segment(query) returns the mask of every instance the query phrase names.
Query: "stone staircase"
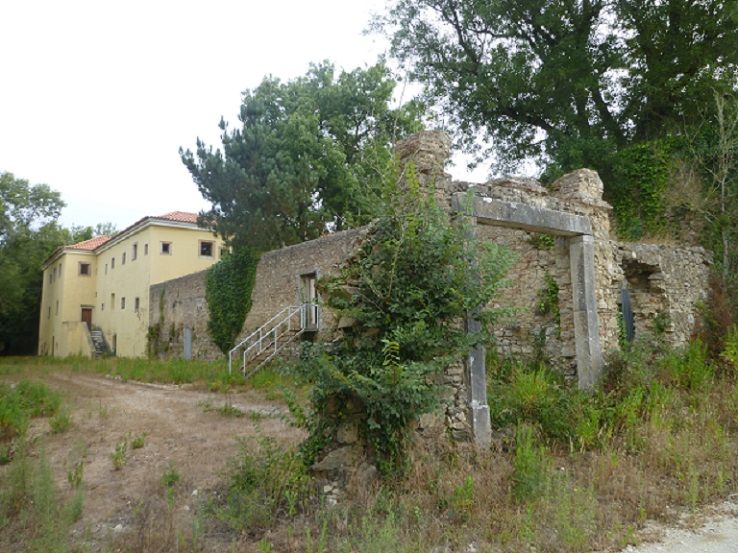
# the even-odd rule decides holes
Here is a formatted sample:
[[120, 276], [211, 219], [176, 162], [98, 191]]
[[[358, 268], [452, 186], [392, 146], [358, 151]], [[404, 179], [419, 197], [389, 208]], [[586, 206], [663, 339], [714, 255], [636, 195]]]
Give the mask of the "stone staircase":
[[94, 328], [89, 331], [92, 344], [94, 348], [94, 354], [96, 358], [110, 356], [112, 353], [106, 342], [103, 332], [99, 329]]

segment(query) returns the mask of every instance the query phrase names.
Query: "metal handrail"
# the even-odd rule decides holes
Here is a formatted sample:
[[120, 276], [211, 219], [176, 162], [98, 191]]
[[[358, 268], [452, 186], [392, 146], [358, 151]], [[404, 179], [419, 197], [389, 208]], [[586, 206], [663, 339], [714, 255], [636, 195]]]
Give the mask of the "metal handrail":
[[[300, 324], [299, 333], [302, 333], [305, 326], [305, 312], [306, 304], [298, 306], [289, 306], [284, 308], [241, 341], [228, 352], [228, 373], [232, 374], [232, 364], [234, 356], [240, 349], [244, 350], [242, 355], [244, 371], [247, 360], [247, 355], [257, 347], [259, 348], [257, 355], [264, 351], [264, 343], [273, 333], [273, 343], [275, 350], [269, 357], [270, 358], [276, 354], [279, 348], [278, 343], [279, 338], [287, 332], [291, 332], [292, 328], [292, 319], [296, 314], [300, 313]], [[277, 335], [277, 329], [286, 324], [288, 329]], [[273, 344], [268, 341], [269, 347]]]

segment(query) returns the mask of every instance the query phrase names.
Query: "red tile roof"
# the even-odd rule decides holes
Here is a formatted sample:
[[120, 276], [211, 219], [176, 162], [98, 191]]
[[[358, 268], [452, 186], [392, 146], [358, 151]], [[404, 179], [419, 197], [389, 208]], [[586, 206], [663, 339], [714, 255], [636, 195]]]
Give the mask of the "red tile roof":
[[172, 221], [179, 222], [191, 223], [196, 224], [198, 219], [198, 214], [194, 213], [178, 211], [174, 211], [158, 216], [151, 217], [155, 219], [160, 219]]
[[86, 250], [91, 251], [102, 245], [111, 239], [113, 237], [105, 235], [102, 235], [97, 237], [87, 240], [79, 242], [68, 247], [76, 249]]

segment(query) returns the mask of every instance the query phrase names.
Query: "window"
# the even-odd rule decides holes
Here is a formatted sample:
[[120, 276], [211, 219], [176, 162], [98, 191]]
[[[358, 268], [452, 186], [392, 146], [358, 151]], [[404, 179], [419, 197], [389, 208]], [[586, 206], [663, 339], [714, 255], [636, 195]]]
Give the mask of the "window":
[[124, 251], [122, 254], [121, 264], [124, 265], [126, 262], [126, 254]]
[[138, 251], [138, 244], [136, 243], [134, 243], [132, 247], [132, 250], [131, 261], [135, 261], [137, 259]]
[[111, 310], [114, 310], [115, 302], [115, 294], [113, 293], [111, 293], [110, 298], [110, 304]]
[[121, 297], [121, 310], [124, 310], [125, 308], [126, 303], [126, 299], [125, 297]]
[[104, 301], [102, 304], [101, 302], [101, 311], [104, 311], [105, 305]]
[[140, 298], [138, 297], [136, 297], [134, 301], [134, 309], [137, 313], [139, 311], [140, 307]]
[[50, 319], [51, 315], [51, 306], [49, 306], [48, 309], [47, 318]]
[[161, 254], [170, 255], [172, 250], [171, 246], [171, 242], [161, 242]]
[[59, 302], [57, 299], [55, 307], [55, 315], [58, 315], [59, 313]]
[[52, 278], [52, 274], [53, 273], [49, 272], [48, 277], [49, 284], [51, 284], [53, 282]]
[[145, 243], [144, 246], [144, 255], [148, 255], [148, 243]]
[[199, 250], [200, 256], [205, 257], [213, 257], [213, 249], [214, 243], [211, 241], [200, 241]]
[[106, 262], [105, 267], [104, 271], [106, 275], [108, 271], [108, 265]]
[[80, 261], [79, 266], [79, 274], [85, 276], [89, 276], [91, 275], [90, 264], [88, 263], [81, 263]]
[[111, 270], [115, 268], [115, 259], [114, 256], [111, 260]]

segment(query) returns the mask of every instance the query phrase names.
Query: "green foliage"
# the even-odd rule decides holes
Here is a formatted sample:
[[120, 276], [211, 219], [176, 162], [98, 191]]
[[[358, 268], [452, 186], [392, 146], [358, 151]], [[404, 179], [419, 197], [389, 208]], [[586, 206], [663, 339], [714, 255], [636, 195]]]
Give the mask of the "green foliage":
[[724, 342], [724, 349], [720, 356], [734, 371], [738, 371], [738, 327], [734, 327], [726, 336]]
[[553, 249], [555, 245], [555, 237], [552, 235], [544, 233], [534, 233], [529, 237], [528, 241], [535, 249], [540, 250], [547, 251]]
[[146, 434], [140, 434], [131, 440], [131, 448], [134, 449], [140, 449], [144, 447], [145, 445]]
[[[408, 426], [416, 417], [432, 410], [438, 405], [441, 389], [437, 377], [448, 364], [460, 361], [473, 345], [487, 339], [487, 327], [494, 319], [497, 312], [484, 308], [476, 315], [483, 323], [481, 333], [469, 334], [460, 325], [466, 315], [490, 303], [510, 262], [510, 254], [493, 244], [476, 242], [462, 223], [450, 224], [446, 214], [436, 205], [432, 196], [421, 191], [412, 167], [407, 167], [404, 182], [388, 181], [382, 205], [383, 211], [356, 257], [339, 276], [319, 283], [324, 300], [339, 316], [351, 318], [355, 323], [330, 350], [314, 354], [305, 372], [315, 379], [312, 400], [314, 413], [331, 427], [343, 416], [338, 406], [354, 405], [363, 415], [360, 431], [368, 443], [383, 474], [390, 475], [402, 470], [406, 461], [404, 449]], [[316, 425], [317, 431], [325, 431], [324, 425]]]
[[161, 480], [162, 486], [168, 489], [172, 488], [180, 481], [181, 477], [176, 468], [171, 464], [163, 474]]
[[209, 313], [208, 330], [214, 342], [224, 354], [233, 347], [235, 339], [242, 329], [246, 317], [251, 307], [251, 294], [254, 285], [258, 257], [252, 249], [244, 247], [239, 247], [208, 269], [206, 281], [206, 297]]
[[128, 445], [128, 441], [126, 437], [118, 442], [117, 442], [114, 450], [111, 455], [111, 459], [113, 466], [114, 470], [118, 471], [122, 469], [125, 465], [127, 461]]
[[265, 439], [260, 442], [260, 447], [256, 449], [244, 447], [235, 464], [231, 467], [226, 488], [221, 495], [222, 501], [212, 506], [212, 515], [218, 520], [233, 529], [254, 534], [272, 526], [283, 516], [293, 516], [304, 506], [313, 488], [306, 468], [299, 455], [295, 452], [279, 450], [272, 440]]
[[538, 293], [538, 302], [537, 309], [540, 315], [551, 315], [558, 325], [560, 319], [559, 304], [559, 287], [555, 279], [550, 273], [546, 272], [544, 276], [544, 287]]
[[46, 185], [31, 185], [25, 180], [16, 178], [10, 173], [0, 171], [0, 291], [0, 353], [22, 354], [35, 353], [38, 331], [42, 284], [41, 264], [54, 249], [65, 242], [67, 234], [56, 222], [64, 205], [58, 192], [53, 191]]
[[55, 434], [63, 433], [69, 430], [72, 424], [72, 420], [68, 412], [62, 409], [58, 411], [49, 421], [51, 431]]
[[8, 440], [24, 435], [30, 418], [44, 416], [54, 416], [59, 410], [61, 403], [61, 396], [43, 384], [26, 380], [22, 380], [13, 387], [0, 383], [0, 442]]
[[419, 107], [414, 101], [392, 110], [395, 82], [387, 68], [381, 64], [348, 72], [337, 71], [332, 64], [325, 62], [311, 67], [304, 76], [285, 82], [269, 76], [255, 89], [244, 92], [239, 118], [242, 126], [232, 130], [221, 120], [223, 148], [214, 150], [198, 140], [195, 152], [180, 150], [181, 156], [203, 196], [213, 204], [206, 217], [221, 235], [263, 251], [315, 238], [323, 234], [329, 223], [339, 230], [351, 224], [364, 224], [372, 219], [381, 184], [393, 158], [392, 144], [404, 135], [419, 129]]
[[545, 449], [537, 443], [534, 428], [527, 424], [521, 424], [516, 428], [515, 437], [515, 448], [513, 462], [513, 494], [518, 501], [529, 501], [542, 493], [548, 477], [549, 466]]
[[654, 140], [647, 142], [633, 145], [619, 151], [615, 159], [613, 178], [607, 190], [606, 198], [612, 203], [617, 223], [618, 236], [630, 240], [636, 240], [646, 236], [658, 236], [666, 232], [665, 203], [665, 193], [670, 181], [673, 162], [673, 141], [665, 140]]
[[23, 447], [8, 469], [7, 476], [0, 481], [0, 527], [8, 540], [9, 550], [57, 553], [68, 553], [73, 551], [69, 538], [71, 526], [81, 516], [84, 496], [79, 488], [68, 501], [64, 502], [54, 484], [54, 476], [43, 452], [37, 461], [33, 461]]
[[[738, 14], [721, 0], [645, 3], [641, 0], [619, 0], [615, 2], [571, 2], [560, 0], [494, 0], [482, 3], [472, 0], [400, 0], [374, 25], [391, 36], [393, 54], [410, 68], [410, 76], [425, 85], [425, 95], [439, 106], [471, 150], [482, 136], [494, 145], [496, 157], [506, 166], [531, 156], [548, 165], [550, 174], [590, 166], [609, 178], [614, 163], [613, 156], [620, 148], [666, 135], [671, 131], [698, 122], [714, 91], [734, 90], [738, 57]], [[606, 177], [605, 184], [617, 186], [617, 182]]]

